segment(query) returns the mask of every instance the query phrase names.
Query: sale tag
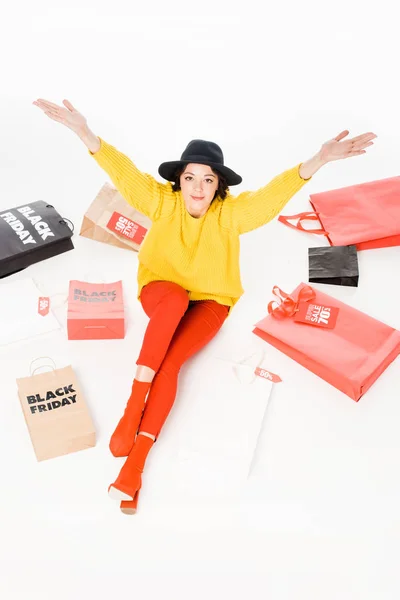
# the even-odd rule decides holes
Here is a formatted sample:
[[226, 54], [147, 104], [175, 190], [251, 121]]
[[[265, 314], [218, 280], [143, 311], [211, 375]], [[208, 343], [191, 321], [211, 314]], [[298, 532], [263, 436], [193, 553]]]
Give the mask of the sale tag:
[[332, 329], [335, 327], [339, 311], [339, 308], [315, 304], [316, 303], [300, 303], [298, 312], [295, 315], [294, 319], [296, 322], [303, 323], [320, 327]]
[[147, 231], [146, 228], [117, 212], [114, 212], [106, 226], [112, 231], [140, 245], [142, 242]]
[[254, 372], [257, 376], [264, 378], [274, 383], [278, 383], [282, 381], [282, 380], [279, 376], [264, 369], [257, 367]]
[[50, 305], [50, 301], [49, 297], [39, 297], [38, 302], [38, 313], [42, 316], [46, 316], [49, 312]]

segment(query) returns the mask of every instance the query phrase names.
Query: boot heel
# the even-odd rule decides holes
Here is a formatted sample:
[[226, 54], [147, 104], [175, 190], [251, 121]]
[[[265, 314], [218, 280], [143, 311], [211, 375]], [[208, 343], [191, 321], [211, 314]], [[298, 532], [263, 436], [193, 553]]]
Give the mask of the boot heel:
[[115, 485], [110, 485], [108, 491], [109, 497], [114, 500], [119, 501], [133, 501], [134, 497], [135, 496], [130, 495], [115, 487], [113, 486]]
[[138, 501], [140, 490], [138, 490], [135, 495], [134, 499], [131, 501], [121, 501], [120, 505], [120, 509], [122, 513], [126, 514], [131, 515], [135, 514], [137, 511]]

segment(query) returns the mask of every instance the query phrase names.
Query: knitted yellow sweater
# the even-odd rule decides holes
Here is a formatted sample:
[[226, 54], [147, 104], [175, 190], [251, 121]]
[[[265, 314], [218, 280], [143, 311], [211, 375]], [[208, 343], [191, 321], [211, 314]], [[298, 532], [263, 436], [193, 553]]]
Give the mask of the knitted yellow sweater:
[[101, 148], [92, 156], [107, 173], [115, 186], [128, 203], [152, 220], [152, 226], [147, 234], [139, 252], [138, 298], [143, 287], [150, 282], [160, 280], [175, 282], [188, 291], [190, 300], [210, 299], [232, 307], [244, 292], [241, 282], [239, 264], [240, 243], [239, 236], [264, 225], [273, 219], [293, 196], [307, 182], [299, 176], [299, 165], [282, 173], [265, 186], [255, 192], [247, 191], [234, 196], [229, 193], [225, 200], [215, 199], [203, 217], [193, 218], [186, 209], [181, 192], [173, 192], [171, 183], [159, 183], [151, 175], [141, 172], [128, 157], [100, 138]]

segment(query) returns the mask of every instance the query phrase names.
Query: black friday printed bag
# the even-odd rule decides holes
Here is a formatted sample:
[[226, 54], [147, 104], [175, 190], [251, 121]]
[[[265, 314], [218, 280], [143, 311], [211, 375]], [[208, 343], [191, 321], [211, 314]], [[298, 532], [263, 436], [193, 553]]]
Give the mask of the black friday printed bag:
[[74, 248], [71, 238], [74, 230], [69, 227], [66, 219], [63, 219], [53, 206], [43, 201], [36, 201], [27, 204], [0, 212], [0, 278], [22, 270], [33, 264], [65, 252]]

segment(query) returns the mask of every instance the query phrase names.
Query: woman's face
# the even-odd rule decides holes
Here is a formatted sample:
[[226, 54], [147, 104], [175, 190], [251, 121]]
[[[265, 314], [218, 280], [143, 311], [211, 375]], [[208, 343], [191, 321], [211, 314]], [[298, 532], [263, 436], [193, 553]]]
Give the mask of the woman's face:
[[204, 215], [207, 211], [214, 197], [215, 193], [218, 188], [218, 177], [209, 166], [195, 163], [189, 163], [180, 177], [180, 183], [182, 194], [185, 204], [186, 209], [193, 217], [198, 218]]

